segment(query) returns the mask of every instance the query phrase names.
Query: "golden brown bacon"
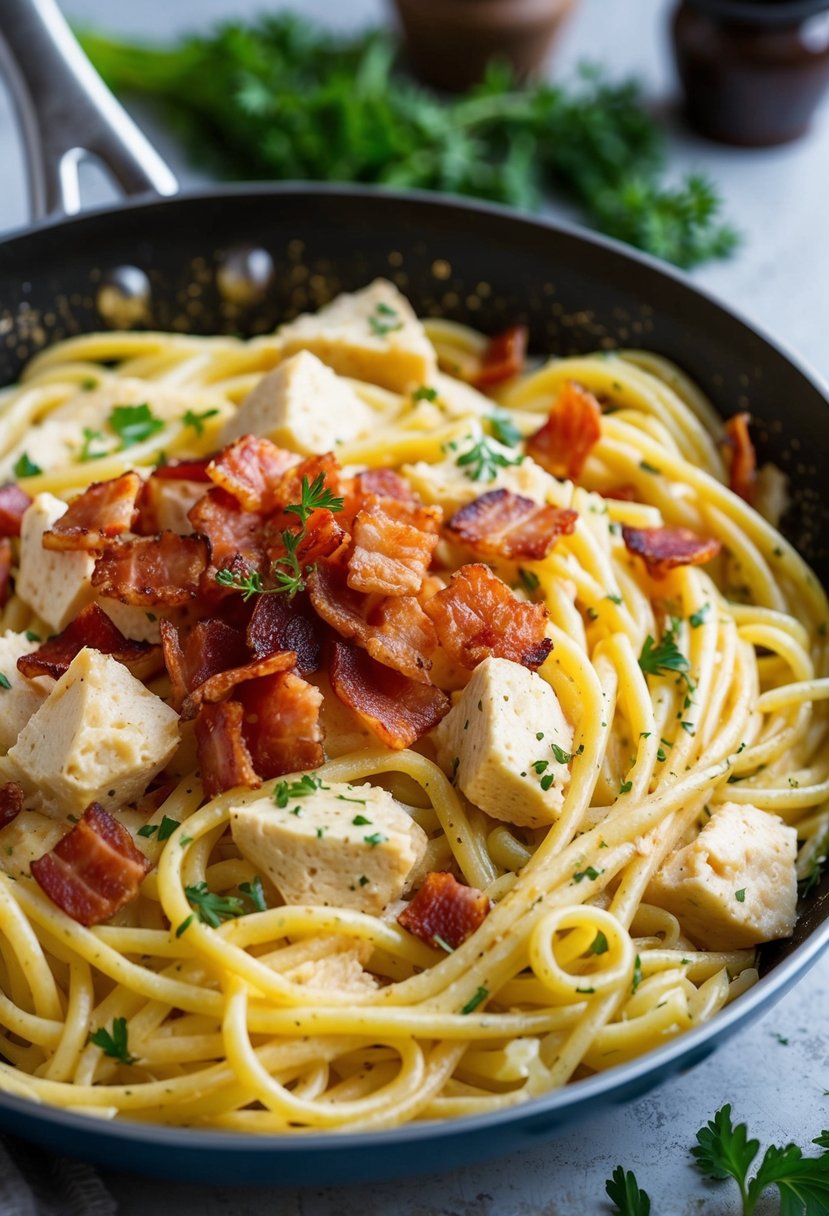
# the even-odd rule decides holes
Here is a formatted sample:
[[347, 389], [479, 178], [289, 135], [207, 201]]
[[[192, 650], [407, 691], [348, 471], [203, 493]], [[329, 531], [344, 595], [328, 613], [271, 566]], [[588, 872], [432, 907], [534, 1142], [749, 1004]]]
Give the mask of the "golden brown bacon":
[[266, 521], [263, 533], [263, 542], [269, 561], [279, 561], [286, 556], [288, 551], [283, 532], [288, 532], [295, 536], [300, 535], [299, 542], [294, 544], [294, 552], [301, 569], [324, 558], [332, 556], [348, 541], [348, 534], [341, 525], [337, 515], [324, 508], [318, 508], [309, 515], [302, 530], [295, 514], [282, 511], [277, 512]]
[[412, 595], [419, 591], [438, 541], [442, 513], [440, 508], [418, 505], [387, 497], [381, 498], [370, 494], [355, 519], [353, 529], [353, 548], [348, 561], [348, 584], [353, 590], [388, 595]]
[[550, 505], [540, 505], [533, 500], [504, 489], [497, 489], [487, 493], [460, 509], [447, 524], [448, 529], [467, 546], [484, 555], [514, 559], [539, 560], [547, 556], [561, 536], [572, 534], [579, 516], [575, 511]]
[[205, 702], [200, 708], [195, 724], [198, 759], [206, 797], [212, 798], [229, 789], [239, 787], [256, 788], [262, 783], [253, 767], [252, 760], [243, 736], [242, 728], [244, 713], [241, 703], [236, 700], [217, 703]]
[[34, 500], [14, 483], [9, 483], [0, 486], [0, 537], [20, 536], [22, 516]]
[[227, 568], [238, 557], [251, 569], [264, 570], [267, 563], [264, 547], [263, 522], [261, 515], [245, 511], [234, 497], [220, 488], [212, 488], [194, 504], [187, 515], [195, 531], [207, 539], [212, 566], [217, 569]]
[[22, 810], [24, 802], [24, 792], [22, 786], [13, 780], [0, 785], [0, 830], [12, 822]]
[[335, 455], [330, 452], [324, 454], [311, 456], [292, 466], [281, 478], [276, 495], [276, 502], [283, 506], [302, 502], [302, 486], [304, 480], [310, 487], [321, 474], [324, 487], [336, 495], [343, 495], [345, 487], [339, 463]]
[[43, 536], [43, 548], [55, 550], [96, 550], [105, 548], [117, 537], [130, 530], [136, 513], [136, 501], [142, 485], [141, 478], [133, 471], [116, 478], [94, 483], [70, 503], [66, 511]]
[[92, 576], [92, 584], [102, 595], [117, 599], [124, 603], [148, 607], [159, 605], [176, 606], [187, 604], [198, 597], [201, 579], [207, 568], [208, 554], [206, 540], [195, 536], [183, 537], [171, 532], [162, 532], [158, 537], [139, 537], [111, 545], [98, 557]]
[[243, 730], [245, 741], [256, 773], [264, 780], [286, 773], [318, 767], [324, 760], [322, 743], [323, 735], [319, 720], [323, 694], [292, 671], [247, 681], [236, 692], [244, 711]]
[[440, 644], [454, 661], [470, 669], [490, 656], [512, 660], [530, 668], [538, 667], [552, 650], [553, 642], [545, 636], [547, 613], [542, 605], [519, 601], [502, 580], [482, 563], [464, 565], [453, 575], [449, 586], [424, 602], [424, 610], [434, 623]]
[[278, 447], [269, 440], [248, 434], [226, 447], [216, 455], [207, 467], [207, 474], [215, 484], [229, 493], [248, 511], [266, 513], [283, 504], [280, 494], [282, 479], [286, 471], [300, 462], [296, 454]]
[[254, 658], [262, 658], [279, 651], [293, 651], [296, 655], [296, 668], [303, 675], [316, 671], [320, 664], [320, 627], [305, 596], [299, 595], [291, 598], [281, 595], [263, 595], [258, 598], [248, 624], [246, 637], [248, 648]]
[[664, 577], [671, 570], [679, 566], [703, 564], [713, 559], [720, 552], [720, 542], [714, 538], [701, 537], [689, 529], [669, 527], [655, 528], [643, 528], [623, 527], [622, 533], [624, 542], [628, 551], [643, 558], [650, 575], [656, 578]]
[[151, 474], [151, 479], [173, 481], [181, 480], [199, 482], [207, 484], [211, 481], [207, 470], [212, 458], [206, 457], [201, 459], [181, 460], [173, 460], [156, 467]]
[[382, 498], [386, 497], [413, 504], [419, 501], [417, 496], [407, 481], [399, 474], [391, 469], [381, 468], [367, 470], [357, 475], [357, 485], [359, 494], [364, 497], [375, 495]]
[[137, 896], [140, 884], [151, 865], [135, 845], [128, 831], [97, 803], [93, 803], [72, 830], [57, 843], [53, 850], [31, 863], [31, 873], [48, 897], [71, 918], [87, 927], [107, 920]]
[[430, 945], [437, 947], [456, 949], [481, 926], [490, 909], [490, 900], [483, 892], [457, 882], [452, 874], [444, 872], [430, 872], [413, 898], [397, 917], [398, 923], [405, 929]]
[[334, 642], [329, 676], [334, 692], [384, 744], [391, 748], [402, 749], [408, 747], [427, 731], [437, 724], [450, 708], [449, 697], [436, 687], [419, 683], [372, 659], [367, 653], [345, 643]]
[[526, 449], [528, 454], [556, 477], [576, 480], [580, 476], [590, 452], [601, 436], [601, 407], [593, 394], [574, 382], [567, 382], [560, 390], [545, 424], [527, 440]]
[[32, 652], [17, 659], [18, 670], [30, 679], [44, 675], [59, 679], [82, 649], [88, 647], [110, 655], [130, 668], [147, 660], [157, 648], [147, 643], [128, 640], [98, 605], [93, 603], [82, 610], [76, 618], [59, 634], [49, 639]]
[[181, 715], [184, 720], [193, 719], [204, 701], [216, 702], [224, 700], [241, 684], [280, 672], [284, 672], [294, 667], [296, 656], [292, 651], [274, 653], [262, 659], [250, 661], [239, 667], [226, 669], [217, 672], [193, 689], [184, 700], [181, 710]]
[[229, 667], [242, 666], [249, 657], [243, 634], [219, 618], [208, 618], [196, 622], [190, 630], [179, 629], [167, 621], [161, 621], [160, 628], [164, 659], [171, 682], [171, 704], [178, 710], [186, 696], [218, 673]]
[[749, 432], [750, 415], [745, 411], [732, 416], [725, 424], [727, 443], [731, 451], [729, 471], [729, 482], [731, 490], [751, 505], [753, 503], [756, 474], [756, 453]]
[[599, 492], [602, 498], [620, 501], [635, 502], [638, 497], [638, 491], [635, 485], [629, 483], [625, 483]]
[[6, 537], [0, 537], [0, 607], [4, 606], [10, 596], [11, 572], [13, 558], [11, 540]]
[[476, 387], [483, 388], [498, 384], [519, 374], [523, 368], [528, 340], [527, 326], [517, 325], [507, 329], [490, 339], [482, 357], [481, 366], [473, 381]]

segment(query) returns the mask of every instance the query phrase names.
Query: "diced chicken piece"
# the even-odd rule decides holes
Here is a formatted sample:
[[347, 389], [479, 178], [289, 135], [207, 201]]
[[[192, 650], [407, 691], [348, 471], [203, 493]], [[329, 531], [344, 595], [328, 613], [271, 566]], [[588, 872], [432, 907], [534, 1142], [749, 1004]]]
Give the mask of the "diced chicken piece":
[[68, 825], [63, 821], [54, 819], [35, 811], [22, 810], [13, 821], [0, 831], [0, 870], [15, 878], [30, 874], [30, 866], [32, 861], [51, 851], [64, 835]]
[[339, 374], [374, 383], [400, 393], [411, 386], [430, 385], [437, 369], [435, 351], [409, 303], [389, 281], [379, 279], [359, 292], [342, 294], [315, 314], [304, 314], [282, 328], [279, 333], [286, 356], [307, 349]]
[[263, 797], [234, 809], [231, 814], [232, 837], [243, 855], [264, 871], [287, 904], [305, 904], [342, 907], [377, 914], [402, 894], [408, 874], [426, 852], [427, 836], [387, 791], [376, 787], [329, 783], [295, 796], [290, 793], [294, 781], [289, 776], [280, 789], [288, 792], [284, 806], [277, 805], [273, 797]]
[[459, 460], [472, 451], [483, 435], [477, 432], [460, 438], [442, 461], [434, 463], [423, 461], [404, 466], [402, 470], [414, 490], [426, 503], [440, 505], [448, 516], [487, 492], [496, 489], [506, 489], [542, 504], [549, 503], [561, 507], [570, 507], [572, 497], [572, 483], [559, 481], [544, 470], [529, 456], [520, 457], [520, 463], [497, 464], [498, 459], [513, 463], [520, 456], [520, 452], [491, 438], [485, 438], [486, 449], [494, 455], [496, 462], [486, 461], [480, 466], [476, 463], [458, 464]]
[[4, 678], [0, 692], [0, 749], [6, 750], [13, 745], [22, 729], [44, 701], [53, 685], [53, 681], [47, 677], [40, 677], [32, 681], [17, 670], [17, 659], [36, 650], [40, 643], [36, 640], [29, 640], [24, 633], [7, 631], [0, 638], [0, 673]]
[[[59, 421], [49, 418], [27, 429], [21, 438], [0, 460], [0, 483], [11, 480], [15, 475], [14, 471], [19, 462], [27, 457], [43, 472], [62, 467], [75, 460], [83, 439], [81, 426], [76, 422], [67, 420]], [[25, 490], [25, 478], [22, 483]]]
[[88, 552], [44, 550], [42, 543], [43, 534], [67, 511], [67, 504], [49, 493], [40, 493], [22, 516], [19, 572], [16, 584], [17, 594], [56, 632], [63, 630], [96, 595], [90, 583], [96, 557]]
[[103, 610], [125, 637], [131, 640], [155, 644], [160, 642], [160, 628], [157, 614], [135, 605], [128, 605], [110, 597], [101, 597], [98, 601], [99, 607]]
[[679, 919], [685, 932], [702, 946], [714, 950], [741, 949], [791, 935], [796, 919], [797, 885], [795, 867], [797, 832], [776, 816], [747, 804], [725, 803], [718, 807], [695, 840], [670, 855], [650, 882], [645, 900], [669, 911]]
[[226, 444], [246, 434], [268, 438], [278, 445], [304, 455], [322, 454], [331, 450], [336, 444], [370, 432], [375, 418], [374, 412], [359, 397], [346, 381], [308, 351], [301, 350], [262, 378], [242, 404], [238, 412], [226, 425], [221, 436], [221, 443]]
[[209, 487], [202, 482], [186, 480], [151, 478], [150, 483], [156, 531], [171, 531], [180, 535], [191, 535], [194, 529], [187, 513], [205, 493]]
[[573, 730], [564, 715], [554, 691], [539, 675], [512, 661], [490, 657], [479, 664], [455, 706], [435, 730], [439, 762], [470, 801], [492, 817], [519, 826], [534, 828], [550, 824], [559, 816], [570, 775], [568, 764], [573, 743]]
[[328, 993], [332, 991], [360, 993], [370, 993], [378, 988], [376, 979], [364, 969], [366, 951], [362, 951], [359, 945], [350, 944], [346, 942], [344, 947], [322, 957], [308, 960], [289, 971], [285, 977], [296, 983], [305, 984], [310, 988], [322, 990]]
[[178, 743], [178, 715], [129, 672], [125, 666], [112, 657], [84, 647], [21, 732], [7, 756], [18, 772], [21, 784], [39, 799], [45, 814], [79, 816], [94, 801], [111, 811], [137, 798], [171, 757]]

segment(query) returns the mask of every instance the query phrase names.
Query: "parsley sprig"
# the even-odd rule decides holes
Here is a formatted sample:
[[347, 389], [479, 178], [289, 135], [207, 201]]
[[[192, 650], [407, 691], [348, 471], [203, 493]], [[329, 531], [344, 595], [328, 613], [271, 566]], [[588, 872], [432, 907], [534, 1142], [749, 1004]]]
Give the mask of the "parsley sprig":
[[195, 430], [197, 437], [201, 437], [204, 433], [206, 421], [212, 417], [216, 416], [221, 412], [217, 407], [209, 408], [202, 412], [198, 413], [190, 409], [186, 410], [182, 418], [182, 422], [184, 426]]
[[607, 1180], [605, 1188], [609, 1198], [616, 1206], [616, 1212], [623, 1216], [650, 1216], [651, 1207], [649, 1195], [640, 1188], [632, 1171], [625, 1171], [621, 1166], [617, 1166], [613, 1172], [611, 1179]]
[[305, 773], [296, 781], [290, 782], [283, 780], [278, 782], [274, 789], [273, 797], [277, 807], [283, 809], [287, 807], [291, 801], [297, 798], [306, 796], [320, 789], [329, 788], [324, 786], [321, 778], [315, 773]]
[[520, 465], [525, 457], [521, 454], [510, 456], [497, 449], [488, 437], [483, 436], [469, 449], [456, 458], [456, 463], [471, 481], [491, 481], [497, 476], [497, 469]]
[[128, 1052], [128, 1034], [127, 1021], [125, 1017], [118, 1017], [113, 1020], [111, 1033], [105, 1027], [101, 1027], [89, 1035], [89, 1042], [101, 1049], [104, 1054], [126, 1065], [133, 1065], [137, 1059]]
[[223, 896], [210, 891], [205, 880], [195, 885], [185, 887], [185, 896], [200, 920], [213, 928], [217, 928], [225, 921], [245, 914], [245, 906], [243, 900], [236, 896]]
[[107, 419], [108, 424], [120, 440], [121, 450], [142, 442], [164, 429], [164, 421], [153, 414], [147, 402], [133, 405], [126, 404], [114, 405]]
[[689, 659], [678, 649], [673, 630], [668, 630], [657, 645], [651, 635], [647, 635], [639, 660], [639, 665], [644, 673], [660, 676], [676, 673], [687, 680], [690, 667]]

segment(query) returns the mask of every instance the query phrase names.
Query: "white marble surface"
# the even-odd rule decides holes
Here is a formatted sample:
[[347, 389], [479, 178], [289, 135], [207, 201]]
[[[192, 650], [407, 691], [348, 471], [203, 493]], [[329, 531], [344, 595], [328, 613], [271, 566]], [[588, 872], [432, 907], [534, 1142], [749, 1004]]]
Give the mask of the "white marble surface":
[[[153, 1182], [109, 1171], [105, 1176], [125, 1216], [252, 1216], [261, 1212], [277, 1216], [580, 1216], [611, 1211], [604, 1198], [604, 1181], [618, 1162], [634, 1170], [652, 1197], [654, 1216], [739, 1212], [736, 1189], [729, 1184], [708, 1184], [694, 1171], [688, 1151], [697, 1129], [727, 1100], [763, 1143], [795, 1140], [805, 1147], [829, 1122], [829, 1033], [825, 1016], [829, 997], [829, 955], [774, 1010], [701, 1066], [633, 1105], [578, 1126], [571, 1133], [533, 1151], [498, 1160], [496, 1142], [489, 1163], [415, 1181], [335, 1188], [237, 1189]], [[566, 73], [584, 56], [642, 76], [655, 105], [664, 111], [672, 131], [671, 162], [677, 172], [696, 167], [711, 173], [723, 189], [728, 213], [745, 233], [745, 244], [734, 260], [700, 269], [694, 278], [798, 351], [829, 380], [829, 208], [829, 107], [824, 107], [808, 137], [785, 149], [745, 151], [715, 147], [685, 132], [673, 114], [674, 84], [665, 34], [669, 0], [584, 0], [559, 47], [555, 67]], [[255, 0], [63, 0], [70, 16], [116, 30], [161, 38], [209, 19], [252, 12], [263, 6]], [[26, 223], [22, 164], [7, 103], [0, 92], [0, 232]], [[341, 27], [386, 17], [380, 0], [295, 0], [295, 6]], [[185, 185], [198, 180], [191, 170], [176, 164]]]

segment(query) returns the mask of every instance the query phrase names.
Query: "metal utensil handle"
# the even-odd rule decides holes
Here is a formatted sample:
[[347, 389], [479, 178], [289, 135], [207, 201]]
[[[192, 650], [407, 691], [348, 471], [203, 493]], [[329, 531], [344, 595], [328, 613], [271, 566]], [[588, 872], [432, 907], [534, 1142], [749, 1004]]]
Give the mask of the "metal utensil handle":
[[127, 195], [154, 192], [165, 196], [178, 192], [178, 182], [170, 169], [99, 77], [76, 41], [55, 0], [0, 0], [0, 66], [5, 72], [17, 110], [28, 162], [30, 209], [34, 220], [59, 212], [74, 214], [81, 208], [77, 166], [87, 153], [100, 159]]

